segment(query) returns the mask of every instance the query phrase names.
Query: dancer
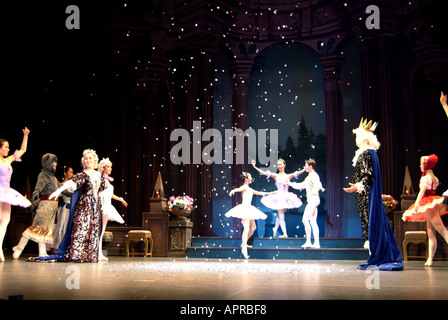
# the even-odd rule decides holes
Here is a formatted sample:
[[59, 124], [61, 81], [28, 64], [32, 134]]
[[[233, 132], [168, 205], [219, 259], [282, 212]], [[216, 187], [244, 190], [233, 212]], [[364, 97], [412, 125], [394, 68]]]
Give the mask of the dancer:
[[114, 181], [110, 175], [112, 171], [112, 163], [107, 157], [106, 159], [102, 159], [98, 165], [98, 171], [103, 174], [105, 181], [106, 189], [100, 193], [101, 200], [103, 207], [102, 225], [102, 229], [100, 237], [99, 258], [100, 261], [106, 261], [109, 259], [102, 254], [102, 240], [108, 221], [115, 221], [121, 224], [125, 223], [123, 219], [120, 215], [111, 202], [112, 199], [120, 201], [126, 208], [128, 206], [127, 202], [121, 197], [116, 196], [114, 193], [114, 187], [110, 182]]
[[440, 101], [444, 109], [447, 116], [448, 118], [448, 110], [447, 95], [444, 95], [443, 90], [441, 93]]
[[357, 208], [359, 214], [364, 240], [365, 238], [364, 248], [369, 249], [369, 210], [368, 206], [371, 186], [372, 186], [374, 179], [374, 174], [372, 168], [372, 157], [369, 150], [375, 151], [379, 149], [380, 145], [373, 132], [376, 128], [376, 123], [372, 126], [371, 121], [367, 128], [367, 121], [362, 119], [358, 129], [352, 130], [356, 135], [356, 144], [358, 148], [353, 159], [353, 163], [354, 171], [353, 176], [349, 184], [351, 188], [343, 188], [346, 192], [351, 193], [355, 192], [355, 196]]
[[[65, 234], [67, 226], [67, 221], [69, 216], [70, 210], [70, 206], [71, 196], [61, 193], [60, 200], [61, 198], [59, 205], [57, 213], [57, 223], [55, 227], [54, 234], [54, 241], [53, 248], [58, 248]], [[62, 186], [73, 177], [73, 168], [69, 166], [64, 166], [64, 179], [61, 183]]]
[[230, 210], [224, 215], [227, 217], [233, 217], [242, 219], [243, 228], [242, 241], [241, 248], [243, 256], [248, 260], [247, 242], [250, 238], [256, 229], [255, 219], [266, 219], [266, 214], [259, 210], [251, 204], [252, 199], [253, 195], [268, 195], [268, 192], [261, 192], [253, 190], [249, 185], [253, 182], [253, 180], [250, 173], [243, 172], [241, 176], [243, 181], [243, 185], [230, 191], [229, 195], [232, 196], [236, 192], [242, 192], [242, 203], [236, 206]]
[[436, 231], [440, 233], [448, 244], [448, 231], [445, 227], [441, 219], [441, 216], [448, 213], [445, 207], [444, 201], [444, 197], [435, 195], [435, 191], [439, 184], [438, 178], [434, 175], [433, 170], [438, 161], [438, 157], [434, 154], [421, 157], [420, 164], [422, 175], [419, 186], [420, 189], [417, 197], [415, 203], [408, 208], [403, 214], [402, 219], [405, 221], [427, 221], [428, 245], [428, 258], [424, 266], [432, 266], [434, 257], [437, 247]]
[[278, 213], [273, 231], [273, 237], [276, 237], [278, 228], [280, 226], [283, 233], [281, 237], [288, 237], [285, 220], [285, 213], [287, 209], [297, 208], [302, 205], [302, 201], [294, 193], [288, 192], [289, 182], [291, 178], [298, 176], [306, 170], [297, 171], [292, 174], [285, 173], [286, 162], [283, 159], [279, 158], [277, 162], [278, 173], [273, 173], [268, 170], [266, 171], [261, 170], [255, 166], [255, 161], [252, 161], [252, 166], [261, 174], [267, 176], [267, 180], [272, 176], [276, 182], [276, 185], [278, 192], [270, 194], [262, 198], [261, 201], [265, 206], [272, 209], [276, 209]]
[[48, 256], [47, 253], [47, 245], [53, 245], [54, 239], [53, 232], [55, 221], [55, 217], [58, 206], [58, 199], [49, 199], [49, 196], [61, 186], [60, 182], [56, 179], [55, 175], [57, 164], [57, 159], [56, 155], [49, 153], [43, 155], [41, 161], [43, 169], [38, 176], [36, 185], [32, 195], [32, 202], [38, 202], [36, 213], [32, 225], [27, 228], [22, 234], [22, 236], [18, 244], [13, 249], [13, 258], [18, 259], [30, 239], [38, 244], [39, 254], [40, 257]]
[[[444, 95], [443, 90], [441, 93], [440, 101], [444, 109], [447, 116], [448, 118], [448, 110], [447, 95]], [[444, 203], [448, 205], [448, 188], [444, 193], [443, 195], [445, 196], [445, 201]]]
[[361, 119], [360, 126], [352, 131], [356, 134], [356, 144], [359, 148], [356, 153], [353, 159], [354, 173], [349, 188], [343, 188], [346, 192], [351, 193], [355, 192], [357, 206], [361, 220], [363, 230], [363, 234], [366, 240], [365, 247], [369, 248], [370, 256], [367, 262], [358, 267], [363, 270], [371, 266], [375, 266], [380, 270], [403, 270], [402, 257], [389, 222], [382, 199], [381, 173], [380, 169], [379, 160], [375, 150], [379, 150], [380, 144], [373, 132], [377, 126], [377, 122], [372, 125], [372, 121], [369, 121]]
[[[313, 248], [320, 248], [319, 231], [317, 220], [318, 211], [317, 209], [320, 203], [319, 191], [326, 191], [322, 186], [319, 176], [315, 171], [316, 163], [313, 159], [307, 159], [304, 168], [308, 174], [304, 181], [300, 183], [290, 182], [290, 186], [296, 189], [301, 190], [306, 189], [307, 203], [304, 212], [302, 221], [305, 227], [306, 241], [302, 246], [304, 248], [312, 247]], [[314, 239], [314, 244], [311, 243], [311, 231], [313, 231]]]
[[98, 262], [102, 214], [101, 203], [99, 193], [104, 190], [106, 186], [103, 175], [96, 170], [98, 163], [98, 157], [95, 151], [91, 149], [85, 149], [81, 160], [83, 167], [83, 171], [75, 175], [60, 188], [50, 195], [50, 199], [55, 199], [65, 190], [69, 190], [72, 194], [70, 208], [70, 214], [65, 235], [55, 254], [45, 257], [32, 258], [28, 261], [52, 261], [93, 262]]
[[447, 209], [448, 207], [448, 190], [446, 191], [442, 194], [444, 197], [443, 203], [446, 205], [447, 205]]
[[13, 170], [11, 164], [15, 161], [21, 161], [21, 157], [26, 152], [28, 141], [29, 129], [25, 127], [23, 130], [23, 138], [20, 150], [16, 150], [13, 155], [8, 156], [10, 150], [8, 141], [4, 139], [0, 139], [0, 214], [0, 263], [5, 261], [3, 250], [3, 241], [6, 234], [6, 230], [10, 220], [11, 212], [11, 205], [25, 207], [30, 207], [32, 203], [15, 190], [10, 187], [10, 183]]

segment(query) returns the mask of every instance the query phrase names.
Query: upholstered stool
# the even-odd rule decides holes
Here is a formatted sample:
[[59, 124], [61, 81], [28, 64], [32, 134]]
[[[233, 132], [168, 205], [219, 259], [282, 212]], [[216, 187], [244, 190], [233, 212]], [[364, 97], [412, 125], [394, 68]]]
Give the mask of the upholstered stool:
[[105, 231], [103, 235], [102, 241], [105, 242], [113, 242], [113, 233], [109, 231]]
[[152, 256], [153, 245], [153, 241], [152, 236], [150, 231], [146, 230], [132, 230], [128, 232], [126, 243], [127, 256], [128, 258], [130, 253], [129, 251], [129, 247], [131, 242], [138, 242], [143, 241], [144, 243], [145, 248], [145, 252], [141, 253], [135, 253], [134, 250], [134, 246], [132, 246], [131, 256], [139, 255], [148, 256]]
[[[409, 257], [410, 258], [426, 258], [427, 260], [428, 250], [428, 243], [426, 231], [407, 231], [405, 234], [405, 238], [403, 242], [404, 261], [407, 261]], [[408, 256], [407, 252], [407, 248], [409, 243], [416, 244], [425, 244], [425, 255], [423, 256]]]

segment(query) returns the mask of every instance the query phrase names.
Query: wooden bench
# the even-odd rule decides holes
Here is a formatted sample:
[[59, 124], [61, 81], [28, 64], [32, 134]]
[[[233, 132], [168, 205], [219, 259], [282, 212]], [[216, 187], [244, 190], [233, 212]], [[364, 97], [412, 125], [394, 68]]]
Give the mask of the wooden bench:
[[148, 256], [152, 256], [153, 245], [153, 241], [151, 231], [147, 230], [130, 230], [128, 233], [126, 241], [126, 249], [127, 255], [125, 256], [129, 257], [130, 253], [129, 248], [132, 242], [139, 242], [143, 241], [144, 243], [144, 252], [139, 253], [135, 253], [134, 249], [134, 245], [132, 245], [132, 249], [131, 254], [133, 256], [138, 255], [142, 255], [146, 257]]
[[109, 243], [113, 242], [113, 233], [110, 231], [105, 231], [103, 235], [102, 241], [105, 242]]
[[[410, 258], [423, 258], [427, 259], [428, 253], [428, 243], [426, 231], [409, 231], [405, 232], [405, 238], [403, 242], [404, 261], [407, 261], [409, 257]], [[417, 256], [408, 256], [408, 245], [411, 243], [416, 245], [419, 244], [424, 244], [425, 246], [425, 255]]]

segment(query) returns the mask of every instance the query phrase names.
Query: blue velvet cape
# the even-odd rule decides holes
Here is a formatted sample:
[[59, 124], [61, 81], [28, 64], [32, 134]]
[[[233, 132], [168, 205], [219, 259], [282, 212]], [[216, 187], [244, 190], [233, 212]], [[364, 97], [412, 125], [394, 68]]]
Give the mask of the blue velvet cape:
[[368, 206], [369, 214], [369, 238], [370, 256], [367, 262], [359, 266], [359, 269], [364, 270], [368, 268], [390, 271], [399, 271], [404, 269], [402, 262], [402, 257], [387, 216], [387, 214], [382, 199], [381, 172], [378, 157], [375, 150], [369, 150], [373, 165], [374, 181], [371, 187]]

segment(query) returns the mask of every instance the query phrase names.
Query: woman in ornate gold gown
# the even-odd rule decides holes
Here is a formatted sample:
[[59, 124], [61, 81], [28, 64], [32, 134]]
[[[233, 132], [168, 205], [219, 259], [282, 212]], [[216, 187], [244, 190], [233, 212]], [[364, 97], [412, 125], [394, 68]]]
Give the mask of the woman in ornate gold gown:
[[60, 188], [51, 195], [50, 198], [56, 198], [63, 190], [75, 191], [80, 194], [79, 199], [74, 199], [72, 194], [71, 210], [66, 233], [63, 240], [60, 245], [56, 254], [46, 257], [33, 258], [29, 261], [60, 261], [83, 262], [98, 262], [101, 229], [102, 209], [99, 193], [105, 189], [105, 181], [103, 175], [96, 170], [98, 163], [98, 156], [94, 150], [88, 149], [83, 152], [82, 163], [85, 170], [75, 175]]

